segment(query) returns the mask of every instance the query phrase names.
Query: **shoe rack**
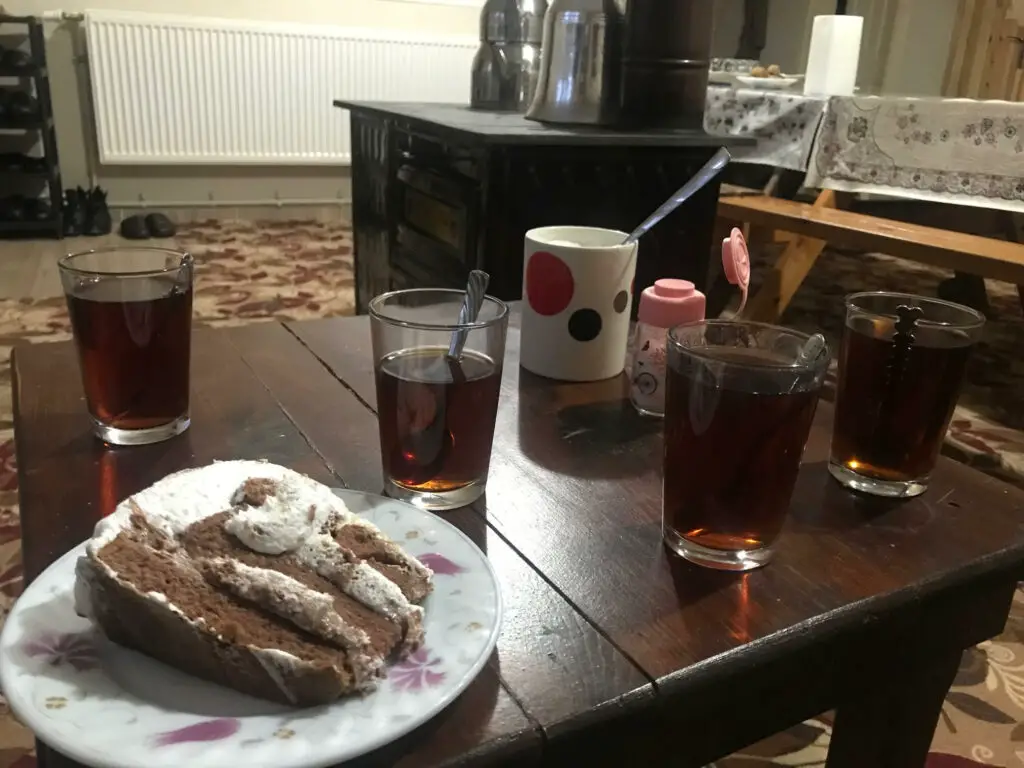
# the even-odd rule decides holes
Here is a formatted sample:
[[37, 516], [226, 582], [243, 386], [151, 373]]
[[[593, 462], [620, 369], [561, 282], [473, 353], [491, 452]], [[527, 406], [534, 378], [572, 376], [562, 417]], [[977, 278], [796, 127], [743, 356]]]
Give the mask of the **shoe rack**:
[[63, 238], [63, 198], [43, 26], [39, 17], [0, 15], [0, 237], [46, 235]]

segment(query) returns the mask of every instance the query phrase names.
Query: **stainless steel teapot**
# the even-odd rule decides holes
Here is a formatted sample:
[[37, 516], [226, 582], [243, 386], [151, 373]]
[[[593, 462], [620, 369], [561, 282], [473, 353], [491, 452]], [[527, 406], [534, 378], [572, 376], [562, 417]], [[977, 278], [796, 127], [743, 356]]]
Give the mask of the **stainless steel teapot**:
[[619, 86], [624, 19], [624, 0], [552, 0], [544, 20], [539, 81], [526, 117], [543, 122], [578, 124], [610, 125], [617, 121], [620, 92]]

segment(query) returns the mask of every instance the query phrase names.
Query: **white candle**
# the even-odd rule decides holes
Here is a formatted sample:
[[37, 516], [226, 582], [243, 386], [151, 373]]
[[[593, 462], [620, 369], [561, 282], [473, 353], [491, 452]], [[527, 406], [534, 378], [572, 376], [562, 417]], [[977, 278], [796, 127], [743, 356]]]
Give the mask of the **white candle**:
[[854, 95], [863, 27], [863, 17], [847, 15], [825, 15], [815, 17], [813, 26], [803, 91], [808, 95]]

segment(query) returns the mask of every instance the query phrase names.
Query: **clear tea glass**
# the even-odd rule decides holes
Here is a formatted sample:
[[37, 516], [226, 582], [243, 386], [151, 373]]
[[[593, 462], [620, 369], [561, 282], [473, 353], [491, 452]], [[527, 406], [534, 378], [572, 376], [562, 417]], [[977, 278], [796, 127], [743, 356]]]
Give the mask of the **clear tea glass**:
[[745, 571], [765, 565], [772, 557], [774, 544], [784, 524], [830, 356], [826, 345], [807, 347], [809, 335], [761, 323], [710, 320], [671, 328], [668, 334], [664, 447], [663, 537], [670, 550], [697, 564], [724, 570]]
[[106, 442], [117, 445], [139, 445], [161, 441], [182, 433], [189, 425], [189, 384], [193, 287], [193, 258], [186, 252], [160, 248], [133, 247], [103, 249], [71, 254], [59, 260], [59, 269], [79, 358], [87, 406], [94, 423], [95, 435]]
[[[458, 319], [465, 292], [442, 289], [410, 289], [384, 294], [373, 299], [369, 305], [375, 373], [379, 430], [386, 494], [430, 510], [447, 510], [470, 504], [483, 494], [487, 477], [497, 411], [509, 310], [502, 301], [486, 295], [476, 322], [459, 324]], [[448, 355], [455, 333], [465, 338], [465, 346], [457, 360]]]
[[[846, 298], [846, 322], [839, 360], [838, 385], [829, 471], [840, 483], [855, 490], [886, 497], [913, 497], [926, 491], [958, 399], [970, 353], [980, 336], [985, 322], [984, 315], [970, 308], [938, 299], [897, 293], [874, 292], [853, 294]], [[912, 323], [898, 336], [901, 316]]]

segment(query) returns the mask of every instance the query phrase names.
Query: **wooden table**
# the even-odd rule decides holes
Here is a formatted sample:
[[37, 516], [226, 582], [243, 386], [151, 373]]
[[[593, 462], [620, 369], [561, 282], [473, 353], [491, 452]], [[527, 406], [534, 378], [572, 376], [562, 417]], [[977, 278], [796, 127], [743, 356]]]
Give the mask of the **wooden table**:
[[[400, 741], [353, 763], [358, 766], [700, 765], [830, 708], [838, 709], [829, 768], [905, 768], [921, 765], [962, 650], [1001, 631], [1024, 559], [1024, 493], [944, 458], [928, 495], [899, 505], [850, 495], [828, 477], [825, 466], [831, 407], [820, 406], [794, 499], [791, 519], [771, 566], [742, 576], [706, 571], [669, 557], [660, 543], [660, 423], [639, 418], [629, 408], [623, 379], [589, 384], [556, 384], [518, 369], [519, 329], [511, 328], [488, 494], [473, 507], [444, 514], [487, 552], [501, 580], [507, 611], [498, 650], [481, 675], [446, 712]], [[195, 333], [192, 428], [178, 439], [148, 447], [105, 450], [89, 433], [73, 348], [67, 343], [18, 346], [14, 356], [14, 398], [26, 578], [31, 580], [59, 555], [79, 543], [119, 500], [174, 470], [219, 459], [264, 457], [337, 485], [377, 492], [381, 487], [368, 323], [363, 317], [282, 325], [271, 323]], [[46, 768], [71, 765], [67, 760], [40, 746]]]

